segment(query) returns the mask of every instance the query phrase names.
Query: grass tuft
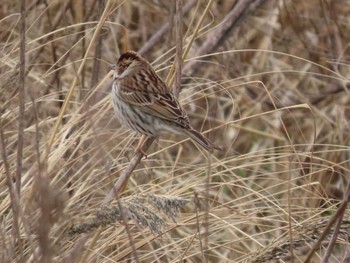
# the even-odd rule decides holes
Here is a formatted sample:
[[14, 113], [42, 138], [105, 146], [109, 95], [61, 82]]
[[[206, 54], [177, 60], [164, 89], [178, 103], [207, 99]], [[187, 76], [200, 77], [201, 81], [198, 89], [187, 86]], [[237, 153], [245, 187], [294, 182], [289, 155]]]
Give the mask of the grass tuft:
[[[0, 262], [263, 262], [347, 262], [349, 258], [348, 226], [350, 217], [346, 210], [349, 200], [350, 144], [349, 23], [350, 4], [346, 1], [265, 1], [257, 0], [235, 1], [156, 0], [146, 1], [18, 1], [2, 0], [0, 9]], [[166, 132], [148, 145], [147, 158], [130, 165], [139, 136], [121, 126], [114, 114], [110, 97], [111, 77], [109, 68], [126, 49], [140, 51], [170, 88], [179, 94], [179, 99], [189, 116], [191, 125], [223, 149], [210, 156], [186, 137]], [[133, 172], [123, 193], [114, 198], [116, 183], [126, 172]]]

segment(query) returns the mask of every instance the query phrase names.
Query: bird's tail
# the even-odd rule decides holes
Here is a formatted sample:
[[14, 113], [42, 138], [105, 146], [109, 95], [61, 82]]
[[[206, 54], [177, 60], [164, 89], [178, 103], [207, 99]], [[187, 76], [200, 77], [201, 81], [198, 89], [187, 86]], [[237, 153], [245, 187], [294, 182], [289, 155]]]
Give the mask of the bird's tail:
[[215, 145], [208, 139], [202, 135], [202, 134], [191, 127], [192, 128], [186, 129], [185, 128], [185, 133], [198, 144], [211, 153], [215, 150], [214, 149], [218, 150], [222, 150], [221, 148]]

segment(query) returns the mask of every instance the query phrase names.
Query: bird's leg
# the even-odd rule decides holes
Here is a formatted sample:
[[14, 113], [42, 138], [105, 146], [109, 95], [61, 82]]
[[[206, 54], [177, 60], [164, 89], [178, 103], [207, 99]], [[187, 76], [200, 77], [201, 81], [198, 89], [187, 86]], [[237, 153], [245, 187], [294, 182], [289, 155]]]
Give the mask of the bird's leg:
[[142, 136], [134, 152], [134, 156], [135, 155], [141, 152], [144, 156], [146, 160], [147, 159], [147, 155], [142, 149], [144, 143], [147, 138], [147, 136], [143, 135]]

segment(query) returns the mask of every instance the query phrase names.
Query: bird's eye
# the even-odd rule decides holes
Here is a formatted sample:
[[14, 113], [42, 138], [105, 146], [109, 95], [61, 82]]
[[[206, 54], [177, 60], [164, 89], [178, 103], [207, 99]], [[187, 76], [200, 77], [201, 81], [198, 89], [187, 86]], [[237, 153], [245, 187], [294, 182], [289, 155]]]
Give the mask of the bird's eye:
[[120, 64], [122, 65], [119, 65], [117, 70], [119, 74], [123, 73], [127, 68], [128, 66], [124, 64]]

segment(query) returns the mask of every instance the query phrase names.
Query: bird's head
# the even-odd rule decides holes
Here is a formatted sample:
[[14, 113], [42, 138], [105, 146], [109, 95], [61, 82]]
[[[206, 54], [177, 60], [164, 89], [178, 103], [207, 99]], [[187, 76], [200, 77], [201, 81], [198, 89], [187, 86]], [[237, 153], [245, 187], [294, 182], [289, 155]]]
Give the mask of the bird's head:
[[128, 51], [124, 53], [119, 57], [117, 64], [112, 67], [112, 70], [114, 70], [114, 78], [118, 78], [126, 75], [131, 73], [144, 64], [147, 63], [142, 57], [135, 52], [133, 51]]

